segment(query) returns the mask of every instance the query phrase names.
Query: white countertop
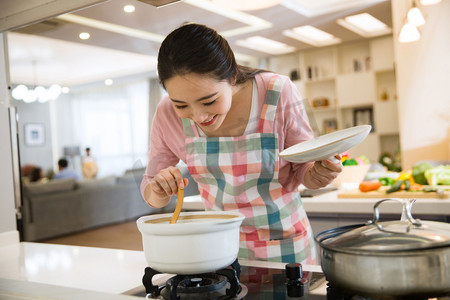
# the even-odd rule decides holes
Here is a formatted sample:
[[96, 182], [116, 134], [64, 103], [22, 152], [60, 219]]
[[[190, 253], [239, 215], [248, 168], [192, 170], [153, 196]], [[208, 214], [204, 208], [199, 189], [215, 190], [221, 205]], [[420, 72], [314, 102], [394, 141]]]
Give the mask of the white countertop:
[[[338, 198], [339, 191], [335, 191], [312, 197], [306, 197], [302, 198], [303, 205], [307, 213], [325, 213], [348, 214], [373, 214], [373, 206], [378, 201], [385, 198], [389, 198], [388, 196], [377, 199], [375, 198]], [[412, 214], [450, 215], [450, 199], [432, 198], [418, 198], [412, 207]], [[401, 214], [401, 207], [399, 203], [395, 202], [385, 202], [380, 207], [380, 212], [384, 213]]]
[[38, 283], [105, 293], [119, 294], [140, 285], [146, 264], [143, 252], [137, 251], [71, 246], [24, 242], [0, 247], [0, 279]]
[[[383, 198], [378, 199], [370, 198], [338, 198], [339, 191], [334, 191], [312, 197], [303, 197], [302, 200], [306, 213], [341, 214], [373, 214], [373, 207], [374, 203]], [[443, 215], [450, 215], [450, 199], [432, 198], [418, 198], [412, 208], [413, 215], [416, 214]], [[200, 195], [186, 197], [184, 200], [183, 207], [184, 210], [204, 210]], [[388, 202], [381, 205], [380, 208], [380, 212], [383, 213], [401, 214], [401, 208], [397, 202]]]
[[[147, 266], [143, 251], [136, 251], [49, 244], [23, 242], [0, 247], [0, 299], [49, 299], [47, 298], [72, 300], [79, 299], [112, 299], [116, 300], [137, 299], [138, 297], [119, 295], [142, 286], [142, 277]], [[277, 268], [284, 268], [285, 264], [258, 261], [254, 262], [240, 259], [241, 265]], [[306, 271], [321, 271], [320, 266], [306, 266], [302, 267]], [[161, 275], [160, 281], [168, 274]]]

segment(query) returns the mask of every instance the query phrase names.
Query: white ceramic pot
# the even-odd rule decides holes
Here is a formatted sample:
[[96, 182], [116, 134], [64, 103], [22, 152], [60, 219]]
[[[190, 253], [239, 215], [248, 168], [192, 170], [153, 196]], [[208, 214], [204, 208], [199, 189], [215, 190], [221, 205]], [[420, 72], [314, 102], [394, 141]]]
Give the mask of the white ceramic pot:
[[225, 211], [203, 211], [201, 212], [182, 212], [176, 224], [168, 224], [173, 213], [144, 216], [137, 220], [137, 226], [142, 235], [144, 252], [148, 265], [159, 272], [175, 274], [196, 274], [214, 271], [229, 266], [237, 257], [239, 249], [239, 228], [245, 216], [239, 212]]

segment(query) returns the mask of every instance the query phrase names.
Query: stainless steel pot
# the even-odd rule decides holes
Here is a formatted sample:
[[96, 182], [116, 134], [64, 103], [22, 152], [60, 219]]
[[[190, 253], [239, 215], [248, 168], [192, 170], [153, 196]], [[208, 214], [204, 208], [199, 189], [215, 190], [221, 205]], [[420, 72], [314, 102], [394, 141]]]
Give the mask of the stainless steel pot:
[[[336, 228], [319, 233], [316, 237], [316, 241], [320, 247], [322, 268], [325, 275], [330, 284], [349, 291], [370, 295], [399, 296], [416, 295], [437, 296], [450, 294], [450, 224], [439, 222], [418, 220], [413, 218], [411, 214], [411, 207], [415, 200], [397, 199], [384, 199], [377, 202], [374, 206], [374, 218], [366, 224], [348, 226]], [[385, 201], [398, 201], [404, 206], [401, 221], [379, 222], [379, 213], [378, 206]]]

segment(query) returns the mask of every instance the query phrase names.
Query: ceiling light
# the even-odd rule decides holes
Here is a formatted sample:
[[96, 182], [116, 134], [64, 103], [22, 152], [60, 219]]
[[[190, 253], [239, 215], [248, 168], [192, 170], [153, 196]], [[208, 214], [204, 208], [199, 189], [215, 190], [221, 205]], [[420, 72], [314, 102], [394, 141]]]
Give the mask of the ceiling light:
[[241, 40], [237, 40], [236, 43], [237, 45], [258, 51], [270, 54], [276, 55], [288, 53], [295, 51], [295, 47], [290, 46], [284, 43], [269, 39], [259, 36], [254, 36]]
[[188, 4], [213, 13], [217, 14], [244, 24], [249, 25], [219, 32], [223, 36], [228, 38], [234, 36], [243, 34], [247, 34], [252, 32], [259, 31], [265, 29], [270, 28], [274, 25], [272, 23], [265, 20], [241, 11], [234, 10], [227, 7], [217, 5], [213, 2], [208, 0], [184, 0], [183, 2]]
[[64, 94], [68, 94], [70, 92], [70, 88], [68, 87], [62, 87], [61, 92]]
[[79, 38], [83, 40], [86, 40], [90, 38], [90, 34], [86, 32], [83, 32], [79, 34]]
[[131, 13], [135, 11], [135, 6], [131, 5], [128, 5], [124, 6], [123, 10], [128, 13]]
[[121, 34], [129, 36], [148, 40], [161, 43], [164, 39], [165, 36], [145, 31], [132, 28], [102, 21], [72, 14], [67, 14], [56, 17], [59, 19], [78, 24], [107, 31]]
[[283, 31], [283, 35], [290, 37], [311, 45], [318, 47], [330, 45], [340, 43], [341, 39], [338, 38], [333, 35], [319, 29], [310, 25], [306, 25]]
[[410, 23], [416, 26], [416, 27], [421, 26], [425, 24], [425, 21], [423, 16], [419, 8], [414, 5], [409, 11], [408, 10], [407, 17], [408, 23]]
[[367, 13], [364, 13], [346, 17], [343, 19], [338, 19], [337, 23], [342, 26], [364, 37], [372, 37], [391, 33], [392, 31], [386, 24], [377, 19], [371, 15]]
[[433, 5], [438, 3], [442, 1], [440, 0], [420, 0], [420, 2], [421, 4], [426, 6], [427, 5]]
[[105, 85], [108, 85], [109, 86], [113, 84], [113, 80], [111, 79], [107, 79], [104, 81]]
[[27, 92], [28, 90], [28, 88], [24, 85], [23, 84], [16, 86], [12, 91], [12, 96], [13, 98], [18, 100], [23, 98]]
[[266, 8], [274, 6], [279, 4], [283, 0], [244, 0], [246, 1], [238, 0], [213, 0], [214, 3], [218, 5], [236, 10], [246, 11], [251, 10], [257, 10]]
[[417, 28], [413, 24], [406, 22], [403, 26], [400, 32], [399, 37], [399, 42], [404, 43], [412, 42], [416, 41], [420, 39], [420, 34]]
[[48, 89], [42, 86], [37, 86], [34, 88], [29, 88], [21, 83], [13, 89], [11, 94], [14, 99], [18, 100], [22, 100], [27, 103], [31, 103], [35, 101], [42, 103], [48, 102], [50, 100], [56, 100], [61, 93], [61, 87], [56, 84], [51, 85]]

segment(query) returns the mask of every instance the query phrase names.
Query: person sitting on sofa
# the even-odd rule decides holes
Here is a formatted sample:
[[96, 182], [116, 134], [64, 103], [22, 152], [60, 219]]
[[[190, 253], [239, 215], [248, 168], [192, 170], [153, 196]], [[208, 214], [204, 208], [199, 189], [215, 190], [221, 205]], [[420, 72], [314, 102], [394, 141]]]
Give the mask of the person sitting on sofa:
[[73, 178], [77, 180], [80, 180], [80, 175], [75, 172], [75, 171], [68, 168], [68, 163], [67, 159], [63, 158], [61, 158], [60, 160], [59, 158], [58, 164], [59, 172], [54, 175], [53, 179], [62, 179]]
[[45, 175], [41, 167], [35, 167], [31, 172], [30, 176], [29, 177], [29, 181], [32, 182], [47, 182], [48, 180]]

